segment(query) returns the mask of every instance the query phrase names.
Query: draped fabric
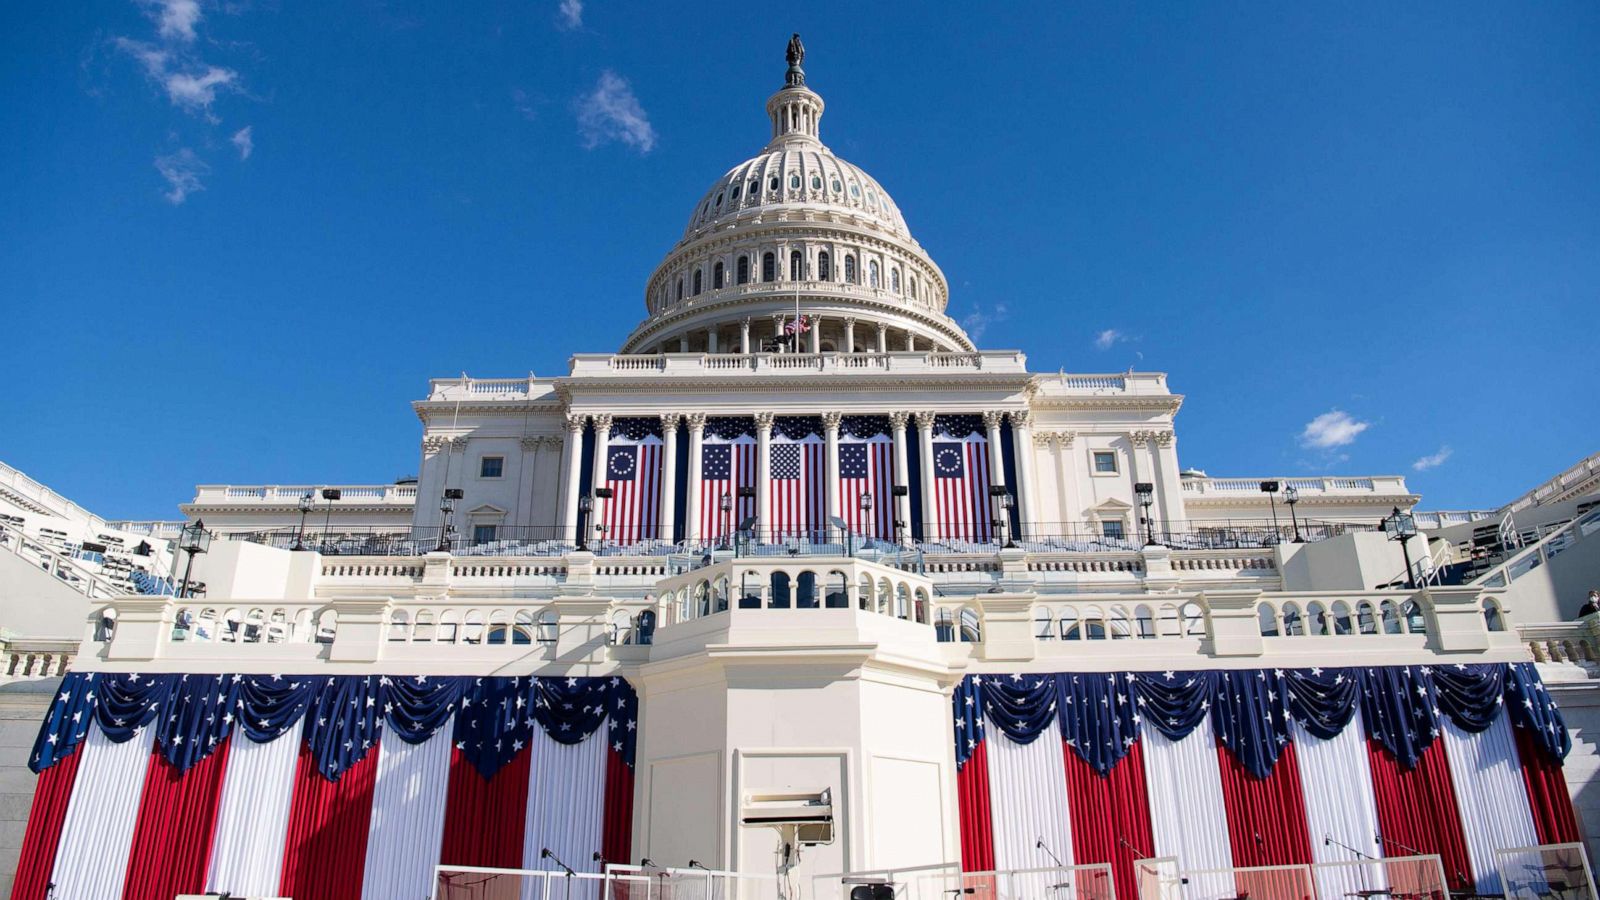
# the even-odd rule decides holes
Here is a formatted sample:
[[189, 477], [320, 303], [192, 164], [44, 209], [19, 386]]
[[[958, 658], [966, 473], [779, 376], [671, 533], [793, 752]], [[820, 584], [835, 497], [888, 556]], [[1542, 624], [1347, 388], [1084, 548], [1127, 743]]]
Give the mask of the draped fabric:
[[[1152, 849], [1156, 857], [1176, 857], [1184, 868], [1195, 870], [1227, 869], [1233, 865], [1217, 748], [1214, 736], [1205, 729], [1195, 729], [1178, 741], [1158, 729], [1145, 730], [1142, 742], [1152, 835]], [[1231, 875], [1213, 874], [1190, 878], [1198, 896], [1231, 897], [1235, 885]]]
[[1571, 750], [1571, 738], [1560, 712], [1532, 663], [1516, 663], [1506, 666], [1505, 678], [1507, 706], [1514, 725], [1532, 735], [1536, 743], [1557, 766]]
[[1111, 862], [1117, 900], [1137, 900], [1133, 866], [1134, 860], [1146, 858], [1152, 845], [1151, 825], [1141, 741], [1130, 744], [1121, 760], [1106, 773], [1100, 773], [1071, 747], [1065, 748], [1064, 758], [1073, 842], [1073, 858], [1078, 864]]
[[433, 889], [434, 865], [440, 858], [452, 749], [452, 745], [440, 739], [411, 744], [391, 732], [380, 742], [370, 824], [366, 842], [366, 876], [362, 885], [361, 900], [383, 900], [428, 897]]
[[991, 811], [991, 794], [986, 744], [980, 744], [958, 769], [957, 784], [962, 867], [964, 871], [992, 871], [995, 867], [993, 821]]
[[223, 783], [206, 887], [208, 891], [243, 896], [277, 896], [292, 796], [292, 792], [284, 787], [291, 784], [298, 759], [299, 734], [290, 734], [262, 743], [251, 738], [247, 729], [238, 729], [233, 734]]
[[183, 771], [159, 750], [149, 757], [128, 863], [122, 900], [168, 900], [175, 895], [200, 893], [206, 882], [209, 853], [217, 820], [218, 803], [228, 759], [228, 742], [223, 742], [221, 748]]
[[1230, 671], [1216, 673], [1212, 720], [1218, 742], [1257, 780], [1270, 779], [1280, 754], [1288, 750], [1288, 730], [1284, 696], [1277, 679], [1266, 670]]
[[40, 775], [36, 783], [23, 844], [20, 852], [11, 896], [13, 900], [44, 900], [64, 822], [82, 754], [76, 752], [60, 758]]
[[99, 726], [90, 728], [84, 738], [78, 775], [62, 828], [62, 835], [49, 881], [55, 885], [55, 896], [77, 900], [121, 900], [128, 856], [137, 819], [143, 776], [151, 755], [155, 731], [146, 728], [117, 744]]
[[1440, 855], [1446, 880], [1452, 891], [1468, 889], [1473, 883], [1471, 866], [1443, 745], [1432, 742], [1418, 757], [1414, 766], [1406, 767], [1375, 738], [1369, 740], [1368, 753], [1381, 838], [1382, 856], [1405, 856], [1419, 853]]
[[[1305, 807], [1307, 831], [1314, 863], [1348, 862], [1379, 855], [1375, 837], [1379, 831], [1366, 741], [1359, 719], [1327, 738], [1318, 737], [1297, 720], [1290, 726]], [[1381, 866], [1328, 868], [1315, 873], [1317, 892], [1324, 897], [1346, 897], [1359, 890], [1384, 886]]]
[[521, 753], [486, 779], [480, 770], [470, 762], [462, 749], [458, 747], [452, 750], [440, 862], [444, 864], [507, 868], [520, 868], [523, 856], [523, 831], [526, 819], [530, 753]]
[[[1067, 799], [1063, 745], [1047, 737], [1024, 745], [1003, 739], [989, 740], [987, 745], [993, 819], [995, 868], [1002, 870], [1056, 866], [1056, 859], [1067, 865], [1073, 865], [1072, 817]], [[1047, 873], [1036, 876], [1025, 876], [1016, 883], [1015, 896], [1042, 897], [1050, 895], [1049, 887], [1057, 881]]]
[[299, 900], [347, 900], [361, 896], [366, 859], [366, 848], [378, 754], [364, 753], [359, 760], [344, 768], [336, 782], [323, 776], [331, 763], [320, 761], [315, 747], [307, 744], [299, 753], [293, 784], [293, 794], [280, 879], [280, 894]]
[[[602, 845], [604, 782], [608, 746], [598, 735], [577, 743], [561, 743], [554, 732], [536, 729], [529, 755], [530, 767], [522, 862], [525, 868], [554, 869], [559, 867], [541, 857], [545, 848], [576, 871], [600, 871], [593, 855]], [[576, 898], [596, 898], [599, 892], [592, 881], [575, 884], [571, 895]], [[539, 886], [531, 881], [523, 887], [523, 900], [538, 900]]]
[[939, 537], [947, 541], [987, 542], [993, 539], [993, 514], [990, 495], [990, 454], [999, 448], [989, 448], [981, 417], [974, 415], [941, 415], [936, 416], [932, 447], [934, 494]]
[[1493, 719], [1479, 734], [1473, 735], [1447, 718], [1443, 723], [1442, 736], [1472, 870], [1480, 893], [1503, 893], [1495, 849], [1531, 846], [1540, 842], [1526, 797], [1517, 751], [1509, 722], [1504, 716]]
[[1293, 745], [1285, 742], [1279, 761], [1266, 777], [1258, 777], [1245, 762], [1223, 747], [1218, 749], [1222, 791], [1227, 817], [1231, 853], [1235, 866], [1274, 866], [1312, 863], [1304, 801]]
[[1580, 841], [1576, 817], [1561, 764], [1551, 758], [1540, 744], [1538, 736], [1525, 728], [1514, 728], [1522, 777], [1538, 838], [1538, 843], [1567, 843]]

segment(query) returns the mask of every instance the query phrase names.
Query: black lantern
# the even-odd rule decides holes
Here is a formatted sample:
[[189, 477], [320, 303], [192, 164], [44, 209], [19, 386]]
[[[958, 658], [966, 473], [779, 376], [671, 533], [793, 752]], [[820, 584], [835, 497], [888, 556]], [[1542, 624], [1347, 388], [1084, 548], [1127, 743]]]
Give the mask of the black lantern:
[[1280, 528], [1276, 517], [1275, 496], [1281, 486], [1277, 480], [1260, 481], [1260, 491], [1269, 495], [1269, 501], [1271, 505], [1273, 529], [1271, 543], [1275, 544], [1279, 542]]
[[1143, 509], [1141, 520], [1145, 524], [1146, 536], [1146, 546], [1152, 546], [1157, 544], [1153, 535], [1153, 522], [1150, 515], [1151, 508], [1153, 504], [1153, 483], [1145, 482], [1139, 482], [1134, 484], [1134, 492], [1139, 504]]
[[295, 541], [291, 549], [298, 551], [304, 550], [303, 537], [306, 520], [309, 513], [313, 511], [314, 505], [313, 493], [309, 490], [297, 500], [297, 507], [300, 514], [300, 518]]
[[1407, 546], [1410, 539], [1417, 535], [1414, 516], [1408, 512], [1403, 513], [1398, 507], [1393, 507], [1391, 515], [1382, 520], [1382, 527], [1389, 540], [1400, 541], [1406, 568], [1407, 588], [1413, 590], [1417, 589]]
[[579, 496], [578, 503], [577, 544], [576, 550], [587, 551], [587, 522], [593, 510], [593, 498], [588, 495]]
[[1288, 485], [1283, 491], [1286, 503], [1290, 509], [1295, 543], [1303, 543], [1304, 540], [1299, 529], [1295, 507], [1299, 498], [1299, 490], [1292, 485]]
[[195, 556], [207, 553], [213, 536], [204, 528], [203, 520], [197, 520], [193, 523], [186, 525], [181, 529], [179, 549], [189, 554], [189, 556], [178, 595], [182, 599], [188, 596], [190, 578]]

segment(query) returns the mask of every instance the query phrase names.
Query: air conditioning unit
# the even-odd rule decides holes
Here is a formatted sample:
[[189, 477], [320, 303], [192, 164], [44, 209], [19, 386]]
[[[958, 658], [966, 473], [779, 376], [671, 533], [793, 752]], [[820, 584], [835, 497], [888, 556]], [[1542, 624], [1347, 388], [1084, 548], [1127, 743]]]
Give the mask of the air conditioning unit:
[[741, 823], [748, 826], [769, 826], [785, 831], [793, 830], [795, 843], [803, 845], [831, 844], [834, 840], [833, 827], [834, 822], [830, 788], [817, 793], [746, 793], [741, 808]]

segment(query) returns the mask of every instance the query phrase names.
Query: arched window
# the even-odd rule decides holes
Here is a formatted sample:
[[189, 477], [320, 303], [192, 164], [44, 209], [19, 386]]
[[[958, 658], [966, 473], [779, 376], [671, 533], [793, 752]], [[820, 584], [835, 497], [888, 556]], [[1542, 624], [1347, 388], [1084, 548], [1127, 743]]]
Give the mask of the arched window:
[[802, 280], [804, 273], [804, 262], [802, 253], [797, 250], [791, 252], [790, 256], [789, 277], [791, 281], [797, 281]]
[[538, 643], [554, 643], [558, 640], [559, 630], [557, 614], [552, 610], [544, 610], [538, 615]]
[[917, 276], [913, 274], [910, 278], [910, 295], [913, 300], [918, 299], [919, 287], [919, 281]]
[[1051, 613], [1047, 607], [1035, 607], [1033, 617], [1035, 640], [1053, 640], [1055, 635]]
[[776, 280], [776, 266], [775, 253], [768, 252], [763, 255], [762, 262], [762, 282], [771, 282]]
[[697, 295], [702, 292], [702, 270], [697, 268], [693, 274], [693, 287], [692, 294]]
[[682, 301], [683, 297], [683, 291], [684, 287], [682, 278], [681, 277], [677, 279], [675, 301]]
[[961, 642], [970, 643], [976, 643], [982, 641], [980, 621], [977, 613], [969, 608], [963, 608], [960, 612], [959, 636]]
[[736, 270], [736, 283], [742, 285], [748, 283], [750, 279], [750, 262], [748, 257], [742, 255], [737, 259]]
[[770, 577], [770, 584], [771, 590], [768, 604], [768, 608], [791, 608], [791, 580], [787, 573], [780, 571], [774, 571]]
[[1278, 635], [1277, 619], [1273, 609], [1270, 604], [1264, 602], [1258, 604], [1257, 610], [1260, 634], [1264, 637]]
[[1505, 622], [1498, 605], [1494, 600], [1486, 598], [1481, 602], [1487, 630], [1493, 632], [1506, 631]]
[[812, 609], [818, 607], [818, 596], [816, 578], [816, 573], [809, 571], [805, 571], [800, 573], [796, 580], [796, 608], [803, 609]]
[[858, 277], [856, 260], [853, 255], [847, 255], [844, 259], [844, 270], [845, 282], [853, 284], [858, 283]]
[[868, 264], [868, 287], [877, 288], [880, 286], [880, 273], [879, 266], [876, 260], [871, 260]]
[[826, 251], [820, 251], [818, 255], [818, 280], [826, 282], [832, 280], [831, 261], [830, 254]]
[[724, 285], [725, 272], [724, 265], [721, 261], [717, 261], [714, 266], [713, 271], [712, 286], [714, 290], [721, 289]]
[[937, 642], [948, 643], [955, 641], [954, 617], [948, 608], [939, 608], [936, 613], [934, 623]]
[[891, 290], [897, 294], [901, 292], [901, 277], [899, 268], [891, 268]]

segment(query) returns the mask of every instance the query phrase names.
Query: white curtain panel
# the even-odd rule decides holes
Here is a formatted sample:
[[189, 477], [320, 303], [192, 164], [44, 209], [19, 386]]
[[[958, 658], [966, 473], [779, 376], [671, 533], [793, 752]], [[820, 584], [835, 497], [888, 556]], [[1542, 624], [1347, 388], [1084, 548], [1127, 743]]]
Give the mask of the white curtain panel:
[[[1209, 722], [1204, 722], [1180, 741], [1172, 741], [1151, 726], [1141, 730], [1155, 856], [1177, 858], [1180, 869], [1186, 872], [1229, 869], [1233, 866], [1216, 744]], [[1233, 875], [1224, 872], [1191, 876], [1181, 895], [1185, 897], [1226, 897], [1235, 895]]]
[[276, 896], [278, 892], [297, 760], [301, 743], [301, 731], [297, 726], [288, 733], [264, 744], [249, 739], [240, 727], [234, 729], [221, 793], [206, 890], [241, 896]]
[[[996, 727], [990, 727], [986, 747], [990, 784], [990, 797], [996, 870], [1055, 867], [1055, 860], [1038, 846], [1039, 840], [1066, 865], [1074, 864], [1070, 809], [1067, 795], [1063, 744], [1053, 726], [1027, 746], [1012, 742]], [[1003, 898], [1074, 896], [1076, 891], [1049, 890], [1063, 879], [1043, 874], [1002, 881], [997, 886]]]
[[424, 900], [432, 895], [435, 867], [440, 857], [449, 780], [453, 718], [445, 723], [438, 735], [414, 746], [389, 733], [381, 740], [368, 839], [362, 900]]
[[1314, 863], [1340, 864], [1316, 870], [1316, 885], [1321, 898], [1352, 897], [1357, 891], [1385, 889], [1388, 885], [1381, 865], [1343, 865], [1358, 862], [1361, 857], [1339, 845], [1344, 844], [1370, 857], [1381, 856], [1376, 840], [1379, 829], [1363, 721], [1359, 710], [1338, 736], [1325, 740], [1313, 736], [1297, 722], [1291, 722], [1291, 736], [1294, 743]]
[[154, 742], [155, 729], [147, 725], [126, 742], [116, 745], [94, 724], [78, 752], [83, 753], [65, 818], [51, 880], [54, 886], [53, 897], [75, 900], [121, 900], [143, 786]]
[[1520, 761], [1507, 715], [1501, 714], [1484, 732], [1472, 734], [1460, 729], [1446, 716], [1441, 716], [1442, 736], [1477, 889], [1484, 893], [1503, 893], [1494, 850], [1538, 844], [1538, 840], [1521, 774]]
[[[547, 848], [578, 872], [596, 872], [600, 870], [592, 855], [601, 849], [607, 752], [605, 725], [578, 745], [563, 745], [551, 739], [541, 726], [535, 725], [532, 739], [523, 864], [526, 869], [558, 870], [553, 861], [540, 859], [541, 848]], [[575, 881], [570, 896], [576, 900], [593, 900], [601, 895], [596, 881]], [[522, 900], [542, 899], [542, 884], [529, 880], [522, 888]], [[567, 898], [566, 887], [557, 882], [550, 896]]]

